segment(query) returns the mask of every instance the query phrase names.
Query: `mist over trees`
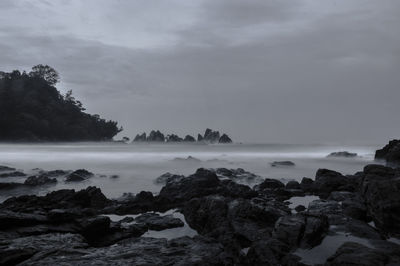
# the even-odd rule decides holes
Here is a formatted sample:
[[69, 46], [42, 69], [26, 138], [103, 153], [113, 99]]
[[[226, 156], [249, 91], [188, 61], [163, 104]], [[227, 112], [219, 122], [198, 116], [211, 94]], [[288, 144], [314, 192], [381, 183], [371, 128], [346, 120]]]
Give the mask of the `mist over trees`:
[[31, 72], [20, 72], [18, 69], [8, 73], [0, 71], [0, 141], [90, 141], [109, 140], [123, 129], [117, 125], [117, 121], [106, 120], [102, 118], [97, 114], [93, 115], [86, 113], [82, 103], [73, 97], [71, 89], [64, 96], [59, 92], [55, 86], [59, 80], [59, 75], [57, 71], [51, 67], [46, 65], [38, 65], [33, 67]]

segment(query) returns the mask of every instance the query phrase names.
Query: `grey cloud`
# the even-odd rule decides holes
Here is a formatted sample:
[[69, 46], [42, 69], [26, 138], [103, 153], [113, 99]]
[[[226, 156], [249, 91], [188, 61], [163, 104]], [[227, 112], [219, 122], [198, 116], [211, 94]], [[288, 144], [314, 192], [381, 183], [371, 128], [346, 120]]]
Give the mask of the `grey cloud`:
[[[299, 10], [301, 4], [289, 5], [289, 1], [255, 1], [250, 3], [242, 1], [207, 1], [201, 7], [202, 12], [192, 13], [194, 23], [183, 27], [171, 26], [166, 33], [181, 41], [173, 45], [167, 44], [163, 47], [140, 49], [108, 44], [100, 39], [95, 41], [76, 36], [32, 33], [27, 29], [1, 27], [0, 33], [7, 37], [0, 41], [2, 67], [9, 69], [14, 68], [26, 68], [38, 63], [52, 64], [62, 75], [62, 87], [73, 90], [90, 112], [98, 113], [120, 121], [125, 129], [124, 135], [131, 136], [141, 131], [156, 128], [181, 134], [197, 132], [208, 126], [228, 132], [235, 140], [285, 142], [360, 141], [381, 142], [396, 135], [399, 131], [399, 119], [400, 77], [397, 73], [400, 66], [400, 44], [399, 19], [396, 2], [375, 8], [373, 2], [371, 6], [318, 16], [305, 22]], [[294, 27], [290, 32], [262, 32], [257, 37], [238, 44], [253, 28], [262, 27], [266, 24]], [[114, 7], [111, 14], [118, 14], [118, 7]], [[180, 11], [192, 8], [184, 7]]]

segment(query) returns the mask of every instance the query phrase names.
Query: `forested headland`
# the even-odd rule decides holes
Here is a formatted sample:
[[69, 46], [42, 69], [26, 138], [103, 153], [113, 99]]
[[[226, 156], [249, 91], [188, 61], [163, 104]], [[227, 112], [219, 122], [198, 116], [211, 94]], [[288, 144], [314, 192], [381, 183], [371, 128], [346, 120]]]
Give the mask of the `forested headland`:
[[9, 73], [0, 71], [0, 141], [97, 141], [110, 140], [118, 133], [123, 130], [116, 121], [106, 120], [97, 115], [88, 114], [80, 101], [74, 98], [71, 90], [63, 94], [55, 87], [59, 80], [59, 75], [57, 71], [51, 67], [46, 65], [38, 65], [33, 67], [30, 72], [15, 70]]

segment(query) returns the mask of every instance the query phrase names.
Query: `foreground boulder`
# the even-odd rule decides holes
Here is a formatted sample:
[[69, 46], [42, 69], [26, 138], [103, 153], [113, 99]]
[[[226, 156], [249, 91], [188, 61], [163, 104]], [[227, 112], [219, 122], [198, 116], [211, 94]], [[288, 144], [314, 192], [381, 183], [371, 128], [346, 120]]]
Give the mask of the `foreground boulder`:
[[169, 182], [162, 188], [159, 194], [159, 197], [174, 203], [183, 203], [193, 198], [219, 194], [220, 195], [236, 197], [252, 197], [257, 194], [247, 186], [234, 183], [235, 182], [226, 182], [220, 181], [216, 174], [212, 171], [200, 167], [194, 174], [187, 177]]
[[375, 155], [375, 159], [377, 159], [386, 160], [386, 161], [389, 165], [398, 166], [400, 165], [400, 140], [391, 140], [388, 144], [381, 149], [376, 151]]
[[130, 238], [119, 242], [111, 246], [97, 248], [89, 247], [80, 235], [72, 234], [48, 234], [39, 236], [19, 238], [5, 241], [1, 243], [0, 251], [1, 257], [0, 262], [6, 262], [2, 265], [11, 265], [23, 262], [23, 265], [76, 265], [80, 266], [89, 265], [203, 265], [208, 266], [215, 265], [229, 265], [232, 259], [224, 253], [224, 248], [219, 244], [212, 240], [199, 236], [192, 238], [184, 237], [171, 240], [151, 238]]
[[400, 169], [395, 169], [379, 165], [369, 165], [364, 168], [361, 185], [361, 194], [367, 206], [368, 214], [373, 217], [373, 219], [376, 225], [383, 230], [400, 235]]
[[[336, 252], [336, 253], [327, 260], [326, 266], [356, 265], [374, 266], [395, 265], [400, 265], [400, 246], [390, 243], [386, 243], [382, 246], [378, 246], [378, 248], [372, 247], [367, 247], [363, 245], [357, 243], [351, 242], [345, 242]], [[377, 243], [378, 245], [381, 243]]]
[[319, 169], [316, 174], [315, 181], [313, 185], [314, 190], [318, 192], [316, 193], [321, 196], [326, 197], [333, 191], [354, 191], [355, 187], [350, 184], [350, 179], [338, 172], [326, 169]]
[[250, 243], [270, 236], [276, 222], [280, 217], [289, 213], [287, 206], [276, 201], [272, 201], [254, 198], [253, 200], [239, 199], [232, 200], [230, 198], [218, 196], [209, 196], [204, 198], [197, 198], [193, 199], [186, 204], [183, 211], [186, 220], [191, 227], [195, 229], [201, 234], [218, 239], [221, 242], [232, 249], [240, 249], [240, 247], [248, 247]]

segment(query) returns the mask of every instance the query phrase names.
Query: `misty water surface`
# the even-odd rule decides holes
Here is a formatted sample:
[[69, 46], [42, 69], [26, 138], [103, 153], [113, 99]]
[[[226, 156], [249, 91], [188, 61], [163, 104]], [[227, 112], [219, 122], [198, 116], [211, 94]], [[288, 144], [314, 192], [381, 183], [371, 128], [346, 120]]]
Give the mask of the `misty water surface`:
[[[129, 144], [107, 143], [70, 143], [66, 144], [0, 144], [0, 164], [14, 167], [33, 174], [38, 171], [31, 169], [38, 168], [46, 170], [53, 170], [57, 169], [72, 170], [83, 168], [93, 172], [96, 176], [84, 182], [67, 184], [60, 177], [56, 186], [42, 187], [32, 190], [1, 191], [0, 201], [10, 196], [27, 193], [38, 194], [43, 194], [51, 190], [67, 188], [81, 189], [91, 185], [100, 187], [107, 197], [120, 197], [125, 192], [135, 193], [145, 190], [157, 193], [162, 186], [154, 183], [155, 179], [163, 173], [168, 172], [187, 175], [193, 173], [199, 167], [214, 168], [218, 167], [235, 168], [243, 168], [264, 177], [281, 179], [285, 182], [292, 179], [300, 181], [304, 177], [314, 177], [317, 168], [326, 168], [339, 171], [345, 174], [351, 174], [361, 170], [367, 164], [372, 162], [374, 152], [378, 147], [370, 146], [303, 145], [273, 144], [240, 144], [218, 145], [190, 144]], [[358, 153], [360, 156], [356, 158], [325, 158], [330, 152], [345, 150]], [[296, 167], [271, 167], [269, 163], [276, 160], [290, 160], [296, 163]], [[2, 178], [0, 182], [23, 182], [27, 177], [13, 177], [11, 178]], [[174, 160], [176, 158], [185, 158], [189, 156], [197, 158], [202, 162]], [[111, 175], [118, 175], [118, 178], [110, 178]]]

